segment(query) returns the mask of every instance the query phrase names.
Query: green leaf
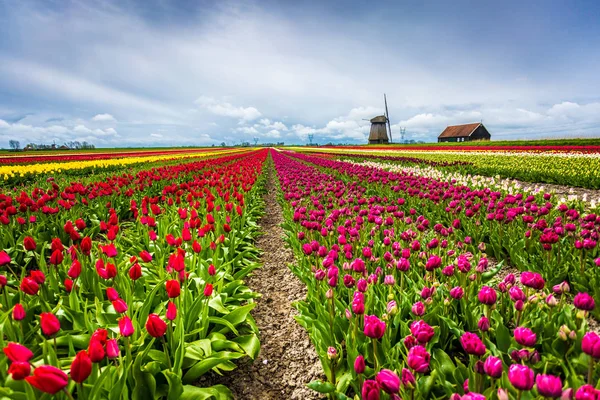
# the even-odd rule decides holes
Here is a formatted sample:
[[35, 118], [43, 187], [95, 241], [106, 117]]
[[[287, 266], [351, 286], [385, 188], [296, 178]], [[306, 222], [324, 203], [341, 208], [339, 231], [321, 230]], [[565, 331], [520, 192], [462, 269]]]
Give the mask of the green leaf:
[[180, 398], [182, 400], [232, 400], [233, 396], [230, 390], [226, 387], [222, 385], [217, 385], [207, 388], [201, 388], [194, 386], [189, 385], [185, 385], [183, 388], [183, 392]]
[[315, 381], [313, 381], [307, 384], [307, 387], [320, 393], [332, 393], [335, 391], [335, 387], [332, 383], [328, 382], [324, 382], [319, 380]]
[[258, 338], [254, 333], [250, 335], [246, 335], [235, 338], [233, 341], [239, 344], [249, 357], [254, 360], [258, 356], [260, 349], [260, 342]]
[[505, 353], [507, 352], [510, 346], [511, 342], [511, 338], [510, 333], [508, 329], [503, 323], [499, 323], [496, 329], [496, 343], [499, 350]]
[[162, 372], [166, 378], [169, 384], [169, 388], [167, 400], [176, 400], [180, 399], [182, 394], [184, 390], [181, 378], [179, 375], [167, 370]]

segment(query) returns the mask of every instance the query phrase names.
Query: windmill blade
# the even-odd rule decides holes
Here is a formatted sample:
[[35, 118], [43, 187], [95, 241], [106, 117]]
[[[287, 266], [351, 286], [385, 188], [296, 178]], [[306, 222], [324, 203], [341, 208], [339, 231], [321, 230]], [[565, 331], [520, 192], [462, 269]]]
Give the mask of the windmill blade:
[[388, 127], [390, 139], [390, 143], [394, 142], [393, 141], [392, 138], [392, 134], [390, 121], [389, 116], [387, 102], [386, 94], [384, 92], [384, 96], [385, 110]]

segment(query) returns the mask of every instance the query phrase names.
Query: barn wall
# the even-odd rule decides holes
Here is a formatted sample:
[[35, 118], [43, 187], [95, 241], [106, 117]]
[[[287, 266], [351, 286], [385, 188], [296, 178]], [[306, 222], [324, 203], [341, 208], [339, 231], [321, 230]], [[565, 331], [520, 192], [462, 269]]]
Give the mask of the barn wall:
[[481, 126], [479, 126], [473, 133], [470, 137], [471, 142], [472, 141], [477, 140], [488, 140], [492, 139], [490, 134], [485, 127]]

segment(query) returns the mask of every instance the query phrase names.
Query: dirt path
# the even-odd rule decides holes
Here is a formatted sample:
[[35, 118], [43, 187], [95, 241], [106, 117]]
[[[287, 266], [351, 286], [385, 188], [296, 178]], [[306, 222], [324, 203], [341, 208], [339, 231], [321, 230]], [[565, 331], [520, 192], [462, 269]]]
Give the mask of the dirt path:
[[263, 251], [261, 259], [262, 267], [254, 272], [247, 282], [249, 287], [262, 295], [252, 313], [260, 330], [261, 351], [254, 363], [249, 362], [243, 363], [235, 370], [223, 377], [210, 376], [210, 384], [223, 384], [231, 389], [236, 400], [319, 399], [317, 393], [307, 388], [306, 384], [322, 375], [320, 362], [305, 330], [293, 318], [297, 313], [290, 303], [306, 298], [306, 290], [301, 281], [296, 278], [286, 264], [294, 262], [293, 252], [285, 246], [283, 229], [279, 226], [283, 221], [282, 210], [276, 198], [276, 177], [272, 167], [268, 172], [267, 192], [265, 196], [265, 214], [260, 223], [264, 235], [257, 240], [257, 247]]

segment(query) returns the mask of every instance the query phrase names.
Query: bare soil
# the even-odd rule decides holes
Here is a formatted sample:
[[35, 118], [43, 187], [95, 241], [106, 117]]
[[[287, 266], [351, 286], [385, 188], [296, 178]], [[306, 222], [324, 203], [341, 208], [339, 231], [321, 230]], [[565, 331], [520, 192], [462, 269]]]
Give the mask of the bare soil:
[[306, 298], [306, 288], [287, 266], [295, 260], [293, 254], [284, 241], [284, 232], [280, 225], [283, 221], [282, 209], [276, 198], [277, 190], [275, 172], [271, 168], [268, 172], [267, 192], [264, 199], [266, 212], [260, 222], [261, 229], [264, 233], [257, 241], [257, 247], [262, 250], [261, 262], [263, 266], [248, 279], [247, 284], [254, 291], [262, 294], [252, 312], [260, 331], [261, 350], [256, 360], [241, 361], [239, 367], [223, 376], [208, 373], [198, 384], [202, 386], [223, 384], [230, 388], [236, 400], [315, 399], [321, 398], [317, 393], [306, 387], [306, 384], [323, 376], [320, 361], [306, 331], [293, 319], [297, 312], [290, 303]]

